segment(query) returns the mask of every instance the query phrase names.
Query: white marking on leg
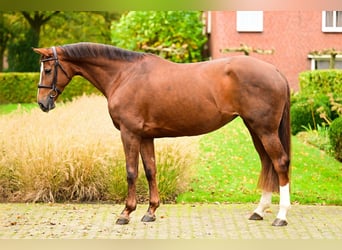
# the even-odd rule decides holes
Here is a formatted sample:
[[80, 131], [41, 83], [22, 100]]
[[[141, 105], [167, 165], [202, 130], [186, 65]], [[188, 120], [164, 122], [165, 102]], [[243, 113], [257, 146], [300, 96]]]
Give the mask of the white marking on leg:
[[269, 208], [271, 203], [272, 197], [272, 192], [269, 192], [263, 191], [261, 196], [260, 201], [257, 208], [254, 211], [254, 213], [256, 213], [262, 217], [264, 216], [264, 211], [268, 208]]
[[280, 186], [280, 194], [279, 211], [277, 217], [279, 219], [287, 221], [286, 220], [286, 216], [287, 212], [290, 208], [290, 196], [289, 187], [289, 183], [284, 186]]

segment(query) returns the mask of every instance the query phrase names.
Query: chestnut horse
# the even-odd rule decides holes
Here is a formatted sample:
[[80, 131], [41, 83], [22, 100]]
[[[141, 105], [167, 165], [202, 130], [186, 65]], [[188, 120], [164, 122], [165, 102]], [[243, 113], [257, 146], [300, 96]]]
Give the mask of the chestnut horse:
[[141, 155], [145, 172], [149, 187], [149, 207], [141, 221], [148, 222], [156, 220], [155, 212], [160, 204], [156, 178], [156, 168], [154, 146], [154, 138], [167, 137], [190, 136], [205, 134], [220, 128], [238, 116], [242, 118], [251, 135], [255, 147], [260, 157], [262, 168], [258, 184], [262, 191], [260, 202], [250, 217], [251, 220], [262, 220], [266, 209], [271, 205], [272, 192], [280, 192], [279, 212], [272, 225], [277, 226], [287, 226], [286, 214], [290, 206], [289, 184], [290, 142], [290, 128], [289, 119], [290, 95], [288, 83], [284, 76], [272, 65], [252, 57], [239, 56], [197, 63], [179, 64], [171, 62], [151, 54], [134, 52], [107, 45], [88, 43], [78, 43], [58, 47], [33, 49], [41, 55], [41, 72], [37, 99], [41, 109], [46, 112], [54, 108], [56, 99], [63, 91], [74, 75], [80, 75], [92, 83], [107, 98], [109, 113], [116, 128], [120, 130], [125, 155], [128, 187], [128, 193], [125, 206], [116, 223], [121, 224], [129, 223], [130, 215], [136, 208], [136, 181], [138, 174], [139, 153]]

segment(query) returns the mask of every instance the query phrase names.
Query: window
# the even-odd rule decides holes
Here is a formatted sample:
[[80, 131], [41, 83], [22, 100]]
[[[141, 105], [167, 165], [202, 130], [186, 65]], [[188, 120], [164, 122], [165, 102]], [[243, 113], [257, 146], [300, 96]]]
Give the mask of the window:
[[322, 31], [325, 32], [342, 32], [342, 11], [323, 11], [322, 14]]
[[[309, 55], [308, 57], [311, 61], [311, 70], [324, 69], [329, 69], [330, 63], [330, 55], [319, 55], [321, 56], [315, 55]], [[337, 55], [335, 59], [335, 69], [342, 69], [342, 57], [341, 55]]]
[[237, 11], [236, 14], [236, 28], [238, 32], [262, 32], [263, 30], [263, 11]]

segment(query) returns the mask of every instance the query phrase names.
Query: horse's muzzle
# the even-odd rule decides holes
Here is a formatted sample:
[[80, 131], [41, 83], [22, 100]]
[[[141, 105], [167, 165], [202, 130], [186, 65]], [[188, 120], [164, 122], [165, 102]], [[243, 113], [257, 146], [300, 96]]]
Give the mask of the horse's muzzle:
[[49, 112], [51, 110], [55, 108], [54, 99], [50, 97], [48, 97], [46, 102], [38, 101], [38, 104], [41, 110], [45, 112]]

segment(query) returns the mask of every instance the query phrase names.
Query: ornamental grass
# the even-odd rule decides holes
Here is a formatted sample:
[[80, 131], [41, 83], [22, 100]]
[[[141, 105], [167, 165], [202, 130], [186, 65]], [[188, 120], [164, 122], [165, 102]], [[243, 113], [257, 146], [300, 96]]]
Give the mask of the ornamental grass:
[[[101, 96], [83, 96], [66, 103], [57, 103], [57, 108], [47, 114], [37, 108], [27, 111], [18, 110], [10, 114], [0, 116], [0, 201], [31, 202], [108, 201], [121, 202], [125, 200], [127, 191], [125, 161], [119, 131], [115, 129], [108, 113], [106, 99]], [[166, 202], [173, 202], [179, 193], [186, 190], [194, 172], [194, 167], [198, 154], [198, 137], [184, 137], [178, 138], [157, 139], [155, 143], [156, 149], [157, 175], [161, 201]], [[148, 188], [141, 162], [139, 168], [139, 176], [137, 184], [137, 195], [141, 202], [148, 199]]]

